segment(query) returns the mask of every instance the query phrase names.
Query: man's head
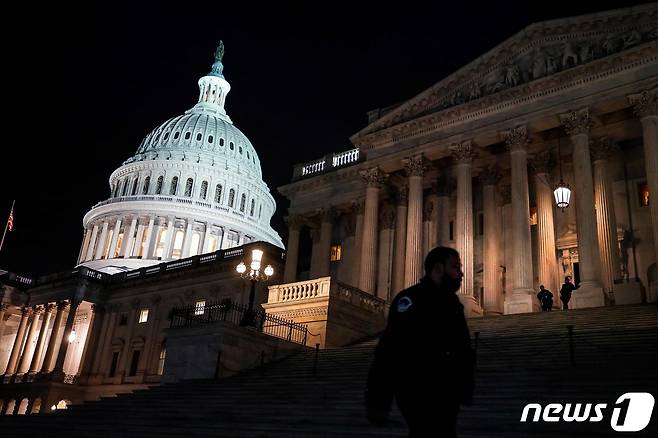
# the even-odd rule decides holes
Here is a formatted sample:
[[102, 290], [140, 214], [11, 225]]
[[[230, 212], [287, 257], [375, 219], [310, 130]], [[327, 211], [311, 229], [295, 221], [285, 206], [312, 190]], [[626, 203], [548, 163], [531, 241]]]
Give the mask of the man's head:
[[545, 289], [544, 285], [540, 285], [540, 290], [544, 291], [543, 290]]
[[456, 250], [448, 247], [436, 247], [430, 251], [425, 259], [424, 265], [425, 269], [425, 276], [431, 280], [436, 285], [446, 289], [450, 292], [455, 292], [460, 288], [462, 279], [464, 274], [461, 269], [461, 262], [459, 254]]
[[565, 279], [565, 283], [569, 283], [571, 282], [571, 278], [570, 276], [566, 276]]

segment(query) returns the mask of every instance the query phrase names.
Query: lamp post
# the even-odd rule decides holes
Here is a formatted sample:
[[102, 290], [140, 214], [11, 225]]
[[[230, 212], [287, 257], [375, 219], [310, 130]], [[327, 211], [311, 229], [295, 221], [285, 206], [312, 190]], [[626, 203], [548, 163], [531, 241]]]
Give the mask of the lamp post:
[[262, 262], [263, 251], [255, 248], [252, 252], [252, 259], [249, 266], [249, 270], [243, 260], [236, 266], [236, 270], [242, 278], [248, 279], [251, 283], [248, 308], [245, 312], [240, 323], [241, 326], [251, 326], [255, 325], [253, 306], [255, 298], [255, 286], [258, 281], [267, 280], [273, 275], [274, 271], [273, 267], [270, 264], [261, 270], [262, 266], [261, 262]]

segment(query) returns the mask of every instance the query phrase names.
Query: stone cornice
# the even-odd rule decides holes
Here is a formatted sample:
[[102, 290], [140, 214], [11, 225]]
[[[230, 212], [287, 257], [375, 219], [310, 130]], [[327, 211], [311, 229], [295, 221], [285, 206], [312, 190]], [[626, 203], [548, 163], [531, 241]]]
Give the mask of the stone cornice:
[[350, 139], [358, 147], [365, 151], [392, 143], [427, 134], [448, 127], [474, 120], [486, 118], [489, 114], [501, 111], [577, 87], [608, 76], [658, 61], [658, 47], [654, 44], [648, 43], [641, 46], [586, 64], [537, 80], [508, 89], [483, 98], [454, 107], [436, 111], [428, 115], [419, 114], [417, 118], [359, 136], [354, 136]]
[[460, 105], [469, 101], [476, 101], [489, 94], [493, 94], [552, 74], [556, 71], [571, 71], [579, 65], [586, 65], [594, 60], [658, 39], [658, 34], [655, 30], [658, 13], [655, 4], [622, 10], [533, 24], [472, 62], [369, 125], [353, 137], [353, 140], [434, 111]]

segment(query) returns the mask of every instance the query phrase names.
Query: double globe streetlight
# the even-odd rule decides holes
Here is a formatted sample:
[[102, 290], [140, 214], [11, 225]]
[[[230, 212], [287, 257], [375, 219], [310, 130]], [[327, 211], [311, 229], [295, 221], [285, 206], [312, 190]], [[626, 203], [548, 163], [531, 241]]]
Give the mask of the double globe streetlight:
[[255, 297], [255, 287], [257, 282], [269, 279], [274, 273], [274, 270], [272, 266], [268, 265], [261, 271], [263, 251], [255, 248], [252, 252], [252, 259], [249, 266], [251, 268], [247, 270], [247, 265], [242, 261], [236, 266], [236, 270], [242, 278], [248, 279], [251, 283], [248, 308], [245, 312], [239, 325], [246, 326], [251, 326], [255, 325], [253, 308]]

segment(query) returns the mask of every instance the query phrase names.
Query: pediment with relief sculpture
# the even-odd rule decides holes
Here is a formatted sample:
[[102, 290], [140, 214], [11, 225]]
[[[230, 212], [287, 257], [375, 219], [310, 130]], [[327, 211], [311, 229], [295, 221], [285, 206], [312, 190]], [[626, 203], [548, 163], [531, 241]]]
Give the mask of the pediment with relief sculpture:
[[[355, 145], [366, 150], [411, 132], [430, 128], [441, 120], [458, 117], [466, 112], [494, 104], [502, 99], [521, 97], [526, 94], [556, 87], [567, 81], [573, 82], [579, 75], [592, 75], [593, 69], [589, 66], [597, 64], [603, 68], [620, 64], [620, 54], [639, 51], [641, 57], [655, 57], [658, 50], [656, 46], [658, 39], [658, 5], [651, 4], [636, 7], [533, 24], [477, 59], [418, 95], [371, 123], [351, 138]], [[637, 61], [634, 56], [628, 62]], [[447, 114], [443, 119], [439, 114]]]

